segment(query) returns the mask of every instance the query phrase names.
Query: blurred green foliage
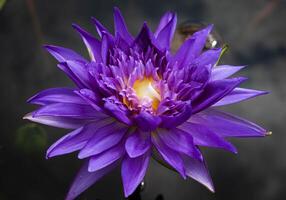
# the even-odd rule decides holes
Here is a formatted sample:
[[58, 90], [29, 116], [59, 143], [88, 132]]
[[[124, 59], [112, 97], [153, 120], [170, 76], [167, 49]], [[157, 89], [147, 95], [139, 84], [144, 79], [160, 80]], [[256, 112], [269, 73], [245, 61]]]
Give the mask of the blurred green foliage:
[[4, 6], [6, 2], [6, 0], [0, 0], [0, 9], [1, 11]]
[[41, 127], [36, 124], [30, 123], [19, 128], [16, 133], [15, 143], [16, 147], [17, 148], [25, 153], [29, 154], [34, 153], [41, 152], [46, 148], [47, 144], [47, 136], [45, 130]]

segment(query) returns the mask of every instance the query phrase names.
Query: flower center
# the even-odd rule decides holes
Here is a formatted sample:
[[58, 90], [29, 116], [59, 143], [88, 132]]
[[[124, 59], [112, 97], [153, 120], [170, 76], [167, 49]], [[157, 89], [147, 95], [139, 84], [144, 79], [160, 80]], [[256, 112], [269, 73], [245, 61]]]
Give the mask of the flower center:
[[133, 86], [134, 92], [135, 90], [136, 95], [139, 100], [141, 105], [145, 107], [151, 107], [155, 110], [157, 109], [161, 98], [159, 93], [156, 91], [152, 85], [153, 79], [144, 78], [143, 80], [136, 80]]

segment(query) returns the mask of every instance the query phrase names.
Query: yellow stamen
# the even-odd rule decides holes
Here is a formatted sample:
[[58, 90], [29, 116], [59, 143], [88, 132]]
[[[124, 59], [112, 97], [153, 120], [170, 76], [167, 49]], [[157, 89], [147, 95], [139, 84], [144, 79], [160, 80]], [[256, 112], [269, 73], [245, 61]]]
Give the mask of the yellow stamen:
[[137, 96], [140, 101], [140, 103], [145, 104], [151, 103], [153, 109], [157, 109], [160, 101], [160, 94], [156, 91], [152, 85], [152, 79], [145, 78], [142, 80], [136, 80], [133, 86], [133, 88], [135, 91]]

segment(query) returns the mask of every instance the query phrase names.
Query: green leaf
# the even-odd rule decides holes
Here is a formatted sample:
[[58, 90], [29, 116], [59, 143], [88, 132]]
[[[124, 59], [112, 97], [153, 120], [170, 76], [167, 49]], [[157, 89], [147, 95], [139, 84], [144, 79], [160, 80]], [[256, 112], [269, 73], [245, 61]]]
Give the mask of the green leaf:
[[6, 2], [6, 0], [0, 0], [0, 9], [1, 11], [4, 6]]
[[16, 147], [23, 151], [24, 152], [29, 154], [32, 153], [41, 152], [46, 148], [47, 144], [47, 136], [45, 130], [41, 127], [36, 124], [31, 123], [23, 126], [18, 129], [16, 134], [15, 143]]

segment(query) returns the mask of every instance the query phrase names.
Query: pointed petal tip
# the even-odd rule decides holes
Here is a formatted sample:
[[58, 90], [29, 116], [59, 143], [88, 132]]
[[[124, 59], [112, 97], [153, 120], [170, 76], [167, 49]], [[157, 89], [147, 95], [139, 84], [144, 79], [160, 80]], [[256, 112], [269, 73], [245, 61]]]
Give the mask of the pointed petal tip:
[[142, 29], [149, 29], [147, 21], [144, 21], [142, 27]]
[[92, 22], [98, 22], [98, 21], [95, 17], [91, 16], [90, 18]]
[[237, 69], [237, 72], [247, 67], [247, 65], [244, 65], [240, 66], [232, 66]]
[[203, 184], [198, 181], [194, 179], [192, 180], [194, 180], [200, 184], [202, 184], [202, 186], [203, 186], [212, 193], [215, 193], [216, 191], [212, 180], [210, 178], [210, 182], [207, 184]]
[[232, 150], [232, 153], [236, 155], [238, 154], [238, 150], [234, 147]]
[[88, 32], [86, 32], [82, 27], [75, 23], [72, 23], [72, 27], [80, 34], [83, 36], [88, 36], [86, 35], [91, 36]]
[[45, 44], [41, 46], [43, 47], [42, 48], [48, 51], [55, 51], [55, 49], [60, 48], [58, 46], [49, 44]]
[[97, 169], [92, 168], [89, 164], [87, 170], [87, 171], [91, 173], [97, 171]]
[[94, 17], [92, 17], [94, 16], [90, 17], [91, 22], [95, 24], [96, 25], [98, 25], [99, 21]]
[[43, 47], [42, 48], [47, 51], [51, 54], [53, 53], [51, 52], [55, 52], [59, 47], [55, 45], [51, 45], [45, 44], [41, 46]]
[[81, 151], [79, 152], [77, 157], [79, 158], [77, 159], [83, 159], [87, 157], [81, 152], [83, 151]]
[[202, 34], [206, 35], [206, 36], [210, 34], [213, 29], [214, 25], [212, 24], [210, 24], [208, 25], [194, 33], [194, 34], [198, 33], [196, 34]]
[[34, 113], [36, 112], [32, 112], [28, 113], [21, 118], [25, 120], [29, 120], [34, 121], [32, 120], [34, 117]]
[[45, 156], [45, 160], [46, 158], [47, 160], [53, 157], [51, 154], [52, 153], [48, 151], [50, 150], [48, 149]]
[[206, 26], [206, 30], [208, 31], [209, 34], [211, 32], [214, 26], [214, 24], [210, 24]]
[[269, 91], [261, 91], [260, 90], [259, 95], [266, 95], [272, 93]]
[[120, 9], [116, 6], [113, 7], [113, 12], [116, 13], [121, 13]]
[[52, 146], [54, 145], [50, 146], [46, 152], [45, 158], [48, 159], [53, 158], [51, 157], [58, 156], [54, 154], [54, 146]]
[[238, 150], [237, 149], [232, 143], [228, 142], [228, 147], [224, 148], [224, 150], [228, 151], [234, 154], [235, 155], [239, 154], [238, 153]]
[[34, 96], [30, 97], [30, 98], [26, 100], [26, 103], [32, 103], [35, 96]]
[[27, 114], [22, 117], [22, 119], [26, 120], [27, 119], [28, 121], [31, 115], [30, 113]]
[[237, 77], [232, 79], [236, 79], [239, 83], [241, 83], [245, 81], [249, 79], [246, 77]]
[[128, 191], [125, 187], [124, 189], [124, 197], [127, 198], [135, 191], [129, 192], [131, 191]]
[[48, 45], [44, 44], [43, 46], [42, 44], [42, 48], [47, 49], [49, 49], [53, 47], [53, 45]]
[[222, 148], [222, 149], [227, 151], [235, 155], [239, 154], [238, 153], [238, 150], [237, 149], [234, 145], [229, 142], [227, 142], [228, 144], [226, 147]]
[[79, 32], [82, 32], [83, 31], [81, 27], [75, 23], [72, 23], [72, 27]]
[[215, 193], [215, 189], [213, 185], [213, 183], [211, 186], [207, 186], [207, 188], [210, 192]]

